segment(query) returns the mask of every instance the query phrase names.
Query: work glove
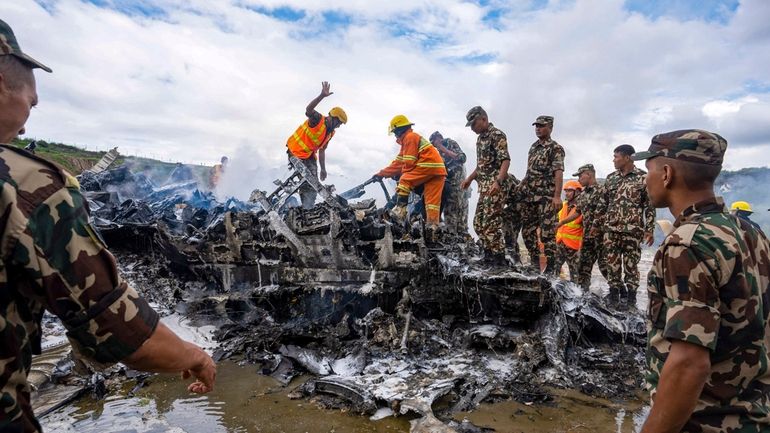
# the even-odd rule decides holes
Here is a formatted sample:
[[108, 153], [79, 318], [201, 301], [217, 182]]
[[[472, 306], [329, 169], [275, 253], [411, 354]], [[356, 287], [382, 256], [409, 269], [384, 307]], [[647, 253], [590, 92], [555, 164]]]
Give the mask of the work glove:
[[371, 177], [371, 180], [375, 181], [379, 181], [383, 179], [384, 177], [380, 175], [376, 174]]

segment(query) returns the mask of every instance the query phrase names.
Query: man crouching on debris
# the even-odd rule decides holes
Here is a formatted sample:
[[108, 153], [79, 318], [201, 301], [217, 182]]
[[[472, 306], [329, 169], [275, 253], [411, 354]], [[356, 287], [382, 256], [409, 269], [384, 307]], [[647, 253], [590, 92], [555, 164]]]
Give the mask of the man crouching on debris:
[[[114, 258], [103, 246], [88, 223], [88, 213], [76, 179], [54, 165], [9, 145], [0, 145], [0, 205], [2, 210], [0, 248], [2, 263], [0, 267], [0, 432], [40, 432], [41, 428], [32, 411], [27, 380], [32, 355], [41, 353], [41, 318], [45, 309], [58, 316], [68, 330], [68, 336], [77, 352], [100, 363], [122, 362], [134, 369], [157, 372], [181, 372], [184, 377], [194, 376], [197, 380], [187, 388], [192, 392], [205, 393], [213, 389], [216, 372], [215, 363], [202, 349], [181, 339], [159, 321], [159, 316], [140, 296], [119, 277]], [[10, 27], [0, 19], [0, 143], [9, 143], [21, 133], [32, 108], [38, 103], [33, 68], [51, 70], [22, 52]]]
[[428, 225], [433, 231], [438, 226], [440, 219], [440, 208], [442, 193], [447, 173], [443, 160], [439, 152], [429, 141], [412, 130], [413, 125], [405, 115], [400, 114], [393, 117], [389, 126], [389, 133], [395, 134], [397, 143], [401, 146], [399, 154], [389, 165], [378, 172], [373, 178], [398, 178], [398, 184], [396, 190], [396, 207], [390, 212], [395, 221], [404, 221], [407, 214], [407, 207], [409, 195], [415, 187], [424, 185], [424, 199]]
[[666, 237], [656, 253], [648, 278], [649, 308], [648, 384], [651, 391], [652, 409], [641, 432], [770, 432], [770, 353], [770, 324], [768, 320], [770, 280], [770, 244], [764, 234], [748, 223], [728, 214], [721, 199], [714, 196], [713, 184], [720, 171], [727, 143], [720, 135], [700, 130], [683, 130], [656, 135], [647, 151], [634, 154], [633, 160], [647, 160], [646, 188], [654, 208], [668, 208], [677, 218], [672, 232]]

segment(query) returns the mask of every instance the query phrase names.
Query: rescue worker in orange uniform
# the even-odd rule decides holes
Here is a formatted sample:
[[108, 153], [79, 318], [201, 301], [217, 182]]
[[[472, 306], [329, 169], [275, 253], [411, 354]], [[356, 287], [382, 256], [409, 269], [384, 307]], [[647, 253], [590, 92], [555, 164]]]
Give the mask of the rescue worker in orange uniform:
[[556, 271], [560, 270], [565, 260], [568, 265], [571, 281], [578, 282], [579, 276], [579, 268], [580, 250], [582, 246], [583, 236], [583, 216], [581, 215], [575, 218], [577, 198], [582, 190], [582, 185], [577, 181], [571, 180], [566, 182], [563, 188], [566, 198], [558, 215], [558, 221], [556, 234], [557, 252]]
[[429, 141], [412, 130], [413, 125], [405, 115], [397, 115], [390, 121], [389, 132], [396, 135], [396, 141], [401, 147], [399, 154], [389, 165], [378, 172], [373, 178], [393, 178], [398, 180], [398, 185], [396, 189], [396, 207], [391, 211], [391, 215], [397, 222], [405, 221], [409, 194], [416, 188], [422, 185], [424, 189], [423, 195], [428, 225], [433, 228], [437, 227], [439, 223], [441, 198], [447, 172], [443, 160], [438, 151]]
[[[315, 110], [320, 101], [334, 93], [330, 91], [330, 83], [323, 81], [322, 86], [322, 92], [307, 105], [305, 114], [307, 118], [287, 140], [287, 155], [296, 157], [315, 177], [319, 178], [316, 158], [320, 164], [320, 180], [324, 181], [327, 176], [325, 165], [325, 151], [337, 128], [347, 122], [347, 115], [341, 107], [334, 107], [329, 111], [328, 116], [324, 116]], [[314, 206], [317, 193], [315, 189], [307, 183], [303, 183], [299, 190], [302, 207], [308, 210]], [[290, 168], [293, 168], [290, 159]]]

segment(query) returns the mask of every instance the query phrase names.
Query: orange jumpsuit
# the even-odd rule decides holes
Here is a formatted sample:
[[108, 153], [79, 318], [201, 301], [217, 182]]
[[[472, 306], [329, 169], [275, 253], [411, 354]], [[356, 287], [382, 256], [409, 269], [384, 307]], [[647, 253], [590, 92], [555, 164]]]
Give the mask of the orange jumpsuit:
[[412, 189], [424, 184], [424, 198], [428, 223], [433, 224], [438, 224], [440, 219], [440, 207], [442, 191], [447, 173], [443, 160], [438, 151], [429, 141], [410, 129], [397, 140], [401, 147], [399, 154], [389, 165], [378, 172], [378, 176], [393, 178], [400, 176], [396, 191], [398, 196], [408, 196]]

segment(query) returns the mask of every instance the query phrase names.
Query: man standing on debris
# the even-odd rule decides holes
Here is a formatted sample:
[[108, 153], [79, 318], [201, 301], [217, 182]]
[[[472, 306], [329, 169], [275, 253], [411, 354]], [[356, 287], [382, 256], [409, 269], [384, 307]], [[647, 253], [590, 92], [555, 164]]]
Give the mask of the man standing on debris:
[[574, 282], [578, 281], [579, 272], [578, 268], [583, 238], [583, 217], [577, 213], [575, 208], [577, 199], [581, 194], [582, 186], [578, 181], [572, 180], [566, 182], [563, 188], [566, 198], [558, 215], [559, 222], [557, 225], [556, 237], [557, 249], [557, 258], [555, 268], [555, 272], [558, 274], [564, 262], [567, 262], [570, 274], [570, 280]]
[[583, 217], [583, 226], [584, 234], [580, 254], [577, 283], [587, 291], [590, 287], [593, 264], [599, 260], [599, 269], [605, 276], [605, 265], [600, 251], [603, 243], [602, 234], [602, 229], [597, 222], [599, 218], [599, 198], [601, 194], [601, 187], [597, 184], [594, 166], [590, 164], [584, 164], [574, 173], [582, 187], [582, 191], [576, 199], [575, 213], [566, 219], [567, 223], [579, 217]]
[[503, 218], [503, 212], [510, 185], [507, 174], [510, 164], [506, 134], [494, 126], [488, 119], [486, 111], [481, 106], [474, 106], [466, 114], [466, 123], [478, 136], [476, 145], [477, 157], [477, 167], [461, 184], [462, 189], [467, 190], [472, 182], [476, 181], [479, 187], [479, 198], [474, 218], [473, 225], [482, 245], [485, 263], [495, 266], [506, 266]]
[[521, 221], [520, 208], [519, 204], [522, 200], [519, 194], [518, 186], [520, 182], [513, 173], [508, 173], [509, 184], [510, 184], [503, 212], [504, 224], [505, 249], [515, 264], [520, 265], [521, 263], [520, 249], [518, 240], [521, 229]]
[[616, 171], [608, 175], [599, 198], [599, 226], [604, 228], [603, 251], [609, 289], [609, 302], [620, 306], [631, 307], [636, 306], [636, 296], [639, 283], [638, 264], [641, 258], [640, 242], [644, 242], [651, 246], [653, 241], [655, 210], [650, 204], [644, 184], [646, 172], [636, 167], [631, 157], [635, 149], [630, 145], [624, 144], [615, 148], [613, 161]]
[[522, 222], [522, 235], [531, 260], [531, 267], [539, 269], [540, 250], [538, 246], [537, 228], [540, 228], [540, 240], [544, 246], [544, 253], [546, 257], [546, 274], [552, 274], [556, 272], [555, 265], [556, 252], [555, 229], [557, 222], [557, 213], [562, 206], [561, 194], [562, 188], [565, 152], [561, 145], [551, 138], [554, 120], [552, 116], [540, 115], [533, 123], [538, 140], [531, 145], [528, 156], [527, 171], [518, 188], [518, 194], [524, 199], [519, 205]]
[[427, 140], [412, 130], [413, 123], [405, 116], [400, 114], [393, 117], [390, 123], [389, 132], [395, 134], [397, 142], [400, 146], [400, 151], [396, 158], [389, 165], [378, 172], [373, 178], [398, 178], [398, 184], [396, 190], [396, 207], [390, 212], [395, 220], [403, 222], [406, 218], [409, 195], [414, 189], [420, 186], [424, 186], [423, 196], [429, 228], [435, 230], [440, 220], [440, 204], [447, 171], [438, 150]]
[[[347, 115], [341, 107], [334, 107], [329, 111], [328, 116], [324, 116], [314, 109], [325, 98], [333, 94], [330, 90], [330, 83], [323, 81], [321, 93], [307, 105], [305, 114], [307, 118], [287, 140], [287, 151], [291, 168], [293, 168], [292, 157], [294, 157], [296, 162], [303, 165], [315, 179], [319, 178], [318, 168], [316, 158], [320, 164], [320, 181], [324, 181], [327, 176], [325, 165], [325, 151], [337, 128], [342, 124], [347, 124]], [[305, 181], [299, 191], [303, 208], [308, 209], [314, 207], [317, 191]]]
[[468, 212], [468, 195], [460, 186], [466, 175], [464, 165], [466, 161], [466, 156], [456, 141], [450, 138], [444, 138], [440, 131], [435, 131], [430, 137], [430, 142], [436, 147], [444, 161], [448, 173], [446, 179], [442, 195], [442, 212], [448, 231], [466, 238], [468, 234], [468, 226], [467, 222]]
[[[2, 264], [0, 268], [0, 432], [38, 433], [41, 428], [32, 411], [28, 379], [32, 355], [41, 353], [41, 319], [45, 309], [61, 318], [76, 352], [100, 363], [122, 362], [134, 369], [159, 372], [182, 372], [184, 377], [194, 376], [197, 380], [187, 388], [192, 392], [204, 393], [213, 389], [217, 366], [201, 348], [182, 340], [159, 321], [159, 315], [118, 274], [114, 258], [106, 249], [89, 224], [86, 204], [75, 178], [53, 164], [7, 144], [0, 146], [0, 203], [4, 217], [0, 219]], [[22, 52], [10, 27], [0, 19], [0, 143], [9, 143], [25, 130], [24, 126], [32, 108], [38, 103], [33, 68], [52, 70]]]
[[727, 213], [722, 199], [714, 196], [714, 182], [720, 172], [727, 146], [726, 140], [717, 134], [699, 130], [681, 130], [655, 135], [647, 152], [635, 153], [633, 160], [647, 160], [646, 186], [652, 205], [657, 208], [668, 208], [676, 218], [673, 232], [667, 235], [656, 254], [648, 278], [649, 307], [648, 366], [647, 381], [653, 406], [641, 432], [770, 432], [770, 353], [770, 322], [767, 315], [770, 310], [770, 243], [765, 235], [750, 224]]

